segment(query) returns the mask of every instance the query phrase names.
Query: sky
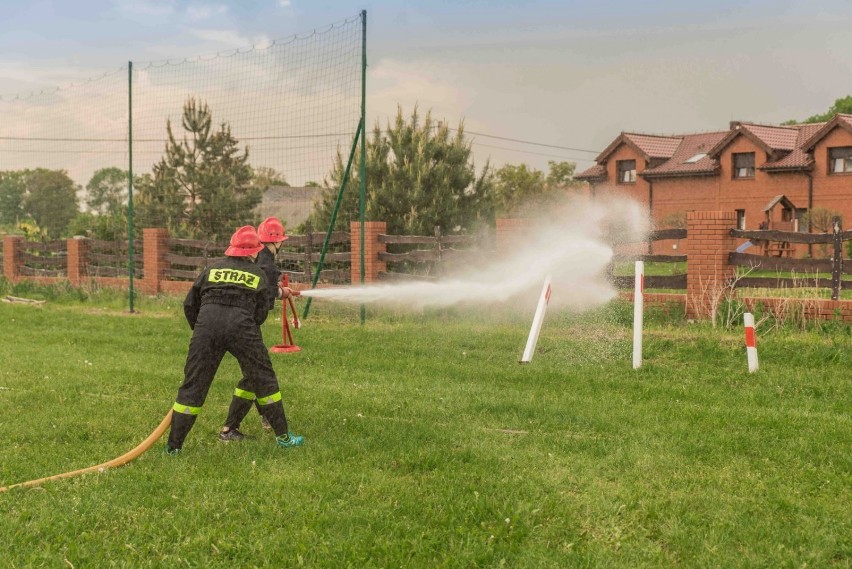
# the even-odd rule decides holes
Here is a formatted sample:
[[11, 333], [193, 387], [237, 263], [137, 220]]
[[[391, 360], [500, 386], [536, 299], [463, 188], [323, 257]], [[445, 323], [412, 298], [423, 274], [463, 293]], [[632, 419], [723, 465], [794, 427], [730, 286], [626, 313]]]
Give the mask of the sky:
[[400, 105], [407, 115], [415, 106], [456, 128], [461, 121], [472, 140], [476, 165], [524, 164], [546, 171], [549, 161], [572, 161], [583, 171], [621, 131], [666, 134], [725, 130], [732, 119], [772, 124], [824, 112], [836, 99], [852, 93], [852, 6], [848, 0], [797, 2], [782, 0], [719, 0], [712, 2], [609, 0], [590, 1], [376, 0], [357, 3], [334, 0], [30, 0], [0, 0], [0, 95], [8, 97], [76, 83], [133, 62], [160, 61], [260, 46], [367, 12], [367, 123], [385, 125]]

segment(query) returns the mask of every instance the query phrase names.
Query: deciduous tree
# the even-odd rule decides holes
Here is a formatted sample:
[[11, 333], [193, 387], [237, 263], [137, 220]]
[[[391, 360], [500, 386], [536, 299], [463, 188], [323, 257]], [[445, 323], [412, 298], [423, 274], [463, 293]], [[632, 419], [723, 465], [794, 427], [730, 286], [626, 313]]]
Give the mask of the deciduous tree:
[[832, 119], [837, 114], [852, 114], [852, 95], [848, 95], [845, 97], [836, 99], [832, 106], [824, 113], [813, 115], [802, 121], [792, 120], [787, 121], [781, 124], [789, 125], [804, 123], [813, 123], [826, 122]]
[[26, 171], [4, 171], [0, 173], [0, 224], [12, 224], [17, 222], [24, 214], [24, 199], [26, 191]]
[[79, 188], [64, 170], [38, 169], [25, 171], [25, 179], [26, 191], [23, 202], [23, 208], [47, 234], [51, 238], [58, 238], [66, 229], [69, 223], [79, 212], [78, 199], [76, 193]]

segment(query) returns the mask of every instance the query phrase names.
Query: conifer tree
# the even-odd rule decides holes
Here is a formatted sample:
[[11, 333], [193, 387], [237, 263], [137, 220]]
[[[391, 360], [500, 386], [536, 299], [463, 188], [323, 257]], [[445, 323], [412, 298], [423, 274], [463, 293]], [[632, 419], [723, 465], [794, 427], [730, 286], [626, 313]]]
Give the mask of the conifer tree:
[[139, 219], [143, 227], [166, 226], [173, 234], [222, 242], [239, 226], [256, 223], [255, 209], [262, 199], [262, 189], [251, 185], [253, 171], [248, 163], [249, 149], [240, 151], [238, 140], [232, 136], [230, 125], [224, 121], [214, 131], [212, 112], [207, 104], [190, 97], [184, 104], [181, 125], [185, 133], [179, 140], [173, 131], [171, 120], [167, 121], [167, 140], [165, 154], [153, 168], [153, 175], [143, 176], [139, 183]]

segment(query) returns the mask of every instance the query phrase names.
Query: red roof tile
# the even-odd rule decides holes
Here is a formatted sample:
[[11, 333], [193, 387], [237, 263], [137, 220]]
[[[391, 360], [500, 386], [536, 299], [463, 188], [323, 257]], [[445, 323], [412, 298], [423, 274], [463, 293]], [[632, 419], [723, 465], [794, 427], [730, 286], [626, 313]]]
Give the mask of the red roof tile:
[[671, 158], [677, 148], [681, 142], [681, 137], [665, 136], [649, 135], [630, 133], [624, 133], [624, 137], [632, 142], [650, 158]]
[[806, 124], [796, 125], [798, 131], [794, 149], [783, 157], [773, 162], [768, 162], [759, 168], [762, 170], [788, 170], [807, 169], [812, 165], [813, 161], [809, 154], [801, 148], [802, 144], [809, 139], [824, 126], [825, 123], [810, 123]]
[[582, 180], [598, 180], [606, 178], [606, 169], [604, 165], [597, 164], [578, 174], [574, 176], [575, 179]]
[[802, 149], [809, 152], [821, 139], [836, 127], [838, 126], [852, 132], [852, 115], [844, 114], [837, 114], [829, 121], [820, 125], [822, 128], [818, 129], [813, 135], [802, 143]]
[[741, 128], [750, 132], [766, 144], [771, 150], [791, 151], [796, 147], [796, 143], [799, 132], [798, 126], [771, 126], [742, 123]]
[[683, 135], [679, 145], [669, 160], [651, 169], [646, 169], [641, 175], [645, 177], [692, 175], [709, 174], [714, 173], [718, 168], [718, 162], [714, 159], [710, 158], [707, 154], [715, 145], [727, 135], [728, 131]]
[[681, 137], [675, 136], [649, 135], [645, 134], [629, 133], [622, 132], [596, 159], [597, 163], [605, 163], [608, 157], [623, 144], [626, 144], [633, 147], [647, 159], [662, 158], [669, 158], [679, 142]]

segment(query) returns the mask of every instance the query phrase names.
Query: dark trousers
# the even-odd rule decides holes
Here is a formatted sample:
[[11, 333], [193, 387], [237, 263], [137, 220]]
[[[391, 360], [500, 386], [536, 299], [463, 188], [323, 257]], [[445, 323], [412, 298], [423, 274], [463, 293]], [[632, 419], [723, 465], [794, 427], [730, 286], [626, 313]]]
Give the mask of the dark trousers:
[[[272, 426], [276, 435], [285, 434], [288, 429], [283, 404], [280, 399], [280, 388], [259, 328], [246, 309], [216, 304], [207, 304], [202, 306], [190, 343], [184, 371], [185, 379], [178, 391], [168, 444], [169, 448], [181, 448], [204, 402], [224, 354], [228, 351], [236, 358], [241, 369], [247, 390], [264, 403], [261, 410]], [[241, 421], [251, 408], [252, 401], [234, 396], [229, 413], [229, 418], [226, 424]]]

